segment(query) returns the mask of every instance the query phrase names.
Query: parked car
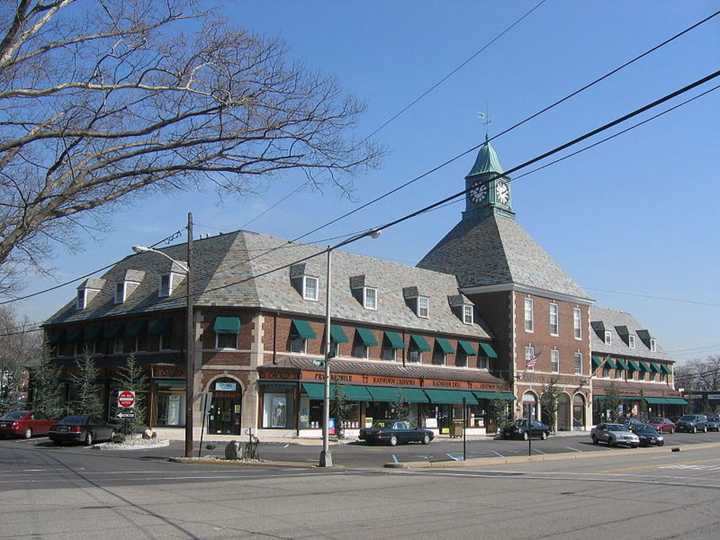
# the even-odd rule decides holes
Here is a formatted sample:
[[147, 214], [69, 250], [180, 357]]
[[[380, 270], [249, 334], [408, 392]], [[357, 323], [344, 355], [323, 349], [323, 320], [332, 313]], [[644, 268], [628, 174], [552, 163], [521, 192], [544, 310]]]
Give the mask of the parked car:
[[527, 441], [529, 436], [533, 438], [539, 438], [543, 440], [547, 439], [550, 433], [550, 427], [539, 421], [532, 420], [529, 431], [528, 428], [528, 421], [523, 419], [519, 419], [502, 429], [502, 438], [509, 439], [520, 438]]
[[675, 424], [668, 418], [657, 417], [655, 418], [651, 418], [648, 423], [651, 426], [661, 433], [668, 433], [672, 434], [675, 430]]
[[24, 410], [8, 412], [7, 414], [0, 418], [0, 436], [22, 437], [28, 439], [36, 435], [46, 435], [49, 431], [55, 421], [50, 419], [45, 418], [30, 411]]
[[697, 433], [699, 431], [704, 432], [708, 432], [707, 417], [704, 415], [684, 415], [676, 422], [676, 431], [681, 432]]
[[720, 416], [714, 415], [707, 415], [707, 427], [708, 431], [713, 431], [720, 432]]
[[608, 444], [608, 446], [627, 446], [636, 448], [640, 445], [639, 437], [635, 434], [628, 430], [626, 426], [622, 424], [602, 423], [594, 427], [591, 431], [591, 436], [593, 443], [597, 445], [601, 442]]
[[420, 442], [424, 444], [429, 444], [434, 437], [433, 432], [429, 430], [412, 426], [409, 422], [400, 420], [387, 420], [383, 421], [378, 421], [370, 428], [363, 428], [360, 430], [359, 439], [371, 443], [381, 443], [393, 446], [403, 443], [416, 442]]
[[640, 446], [664, 446], [664, 438], [656, 429], [649, 425], [634, 425], [631, 429], [634, 434], [638, 437]]
[[56, 444], [61, 444], [67, 442], [85, 443], [88, 447], [96, 442], [106, 440], [111, 440], [115, 432], [113, 425], [104, 422], [94, 417], [86, 415], [76, 415], [72, 416], [67, 416], [54, 425], [49, 432], [49, 438]]

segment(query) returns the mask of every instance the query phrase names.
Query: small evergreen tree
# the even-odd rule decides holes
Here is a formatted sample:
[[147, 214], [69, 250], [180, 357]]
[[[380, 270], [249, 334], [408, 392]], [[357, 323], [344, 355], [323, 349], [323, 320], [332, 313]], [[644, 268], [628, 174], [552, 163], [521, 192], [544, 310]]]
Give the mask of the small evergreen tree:
[[352, 411], [352, 404], [347, 401], [345, 392], [342, 384], [335, 384], [331, 395], [330, 412], [330, 416], [335, 419], [336, 433], [341, 434], [343, 430], [343, 422], [349, 418], [350, 418]]
[[508, 402], [504, 400], [489, 400], [486, 408], [486, 430], [489, 426], [487, 424], [494, 423], [496, 430], [501, 431], [503, 427], [513, 422]]
[[407, 401], [404, 395], [401, 393], [398, 400], [392, 403], [391, 406], [395, 413], [395, 417], [400, 420], [408, 420], [410, 413], [410, 405]]
[[611, 381], [610, 385], [606, 389], [606, 394], [604, 402], [605, 409], [609, 411], [609, 415], [610, 417], [605, 420], [612, 422], [617, 420], [619, 408], [622, 403], [615, 381]]
[[96, 383], [98, 372], [93, 358], [88, 352], [84, 352], [76, 362], [77, 369], [77, 373], [72, 376], [72, 381], [77, 390], [76, 398], [72, 405], [72, 414], [98, 416], [103, 412], [103, 408], [100, 398], [100, 389]]
[[540, 398], [543, 422], [549, 426], [554, 433], [557, 429], [557, 417], [559, 397], [561, 392], [560, 388], [557, 385], [557, 378], [552, 378], [549, 383], [545, 385], [543, 392]]
[[47, 348], [43, 348], [39, 365], [31, 370], [32, 409], [34, 413], [47, 418], [60, 418], [65, 412], [62, 402], [60, 379], [60, 371], [50, 359]]
[[[135, 392], [134, 418], [126, 419], [123, 423], [124, 430], [126, 435], [136, 432], [145, 426], [146, 412], [144, 391], [146, 387], [147, 381], [143, 368], [137, 362], [134, 354], [130, 354], [127, 358], [125, 367], [119, 369], [115, 381], [119, 391], [126, 390]], [[118, 408], [116, 402], [114, 406], [115, 410], [114, 416], [117, 416]]]

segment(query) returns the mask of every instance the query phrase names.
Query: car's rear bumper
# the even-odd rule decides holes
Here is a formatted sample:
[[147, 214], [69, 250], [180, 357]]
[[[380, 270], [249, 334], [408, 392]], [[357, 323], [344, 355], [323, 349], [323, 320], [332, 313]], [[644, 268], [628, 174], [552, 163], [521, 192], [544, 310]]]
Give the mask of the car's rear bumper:
[[24, 429], [13, 430], [12, 428], [0, 428], [0, 437], [19, 437], [24, 436]]
[[85, 433], [77, 433], [55, 432], [50, 432], [48, 435], [51, 440], [57, 442], [83, 442], [85, 439]]

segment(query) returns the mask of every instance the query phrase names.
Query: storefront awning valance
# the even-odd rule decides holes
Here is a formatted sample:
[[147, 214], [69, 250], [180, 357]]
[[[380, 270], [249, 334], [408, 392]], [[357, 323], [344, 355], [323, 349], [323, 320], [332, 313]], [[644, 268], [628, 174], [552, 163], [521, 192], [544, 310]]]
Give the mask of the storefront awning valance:
[[112, 323], [103, 327], [103, 338], [108, 339], [113, 339], [121, 335], [123, 330], [123, 324], [119, 323]]
[[[334, 384], [330, 384], [330, 400], [335, 399], [338, 391], [341, 391], [347, 401], [368, 402], [373, 400], [365, 386], [344, 384], [340, 385]], [[311, 400], [324, 400], [324, 383], [302, 383], [303, 389]]]
[[417, 335], [411, 335], [411, 340], [413, 344], [414, 344], [418, 351], [423, 352], [429, 352], [431, 349], [424, 337]]
[[136, 337], [141, 335], [146, 332], [147, 325], [147, 321], [143, 320], [134, 320], [127, 323], [125, 331], [125, 335], [129, 337]]
[[668, 375], [672, 374], [672, 371], [670, 367], [664, 364], [660, 364], [660, 366], [663, 372]]
[[651, 369], [657, 373], [662, 373], [662, 368], [661, 370], [660, 365], [655, 363], [651, 363]]
[[402, 336], [398, 332], [386, 331], [384, 333], [385, 337], [390, 345], [392, 349], [404, 349], [404, 344]]
[[438, 337], [435, 341], [438, 346], [439, 346], [443, 353], [447, 354], [451, 354], [455, 353], [455, 350], [447, 339]]
[[163, 318], [159, 319], [155, 319], [150, 321], [148, 327], [148, 334], [152, 336], [161, 336], [166, 337], [171, 335], [172, 325], [172, 320], [168, 318]]
[[428, 389], [424, 391], [428, 396], [431, 402], [437, 404], [463, 404], [463, 399], [465, 399], [465, 403], [469, 405], [476, 405], [479, 403], [471, 391], [452, 390]]
[[[620, 401], [633, 400], [641, 400], [640, 396], [628, 396], [619, 395], [615, 397]], [[593, 395], [593, 400], [600, 401], [608, 401], [611, 399], [609, 396], [601, 395], [595, 395], [594, 397]]]
[[683, 406], [688, 404], [687, 400], [683, 398], [677, 397], [648, 397], [644, 400], [650, 405], [678, 405]]
[[372, 401], [392, 403], [429, 403], [427, 395], [419, 388], [380, 387], [368, 386], [366, 388], [372, 397]]
[[513, 393], [509, 391], [473, 391], [473, 393], [477, 399], [500, 400], [512, 401], [516, 399]]
[[630, 371], [640, 371], [640, 367], [639, 362], [633, 360], [629, 360], [628, 362]]
[[292, 320], [292, 328], [295, 333], [302, 338], [306, 340], [309, 339], [316, 339], [316, 334], [310, 325], [308, 321], [300, 320]]
[[357, 328], [356, 332], [359, 338], [365, 346], [370, 347], [377, 345], [377, 340], [375, 336], [371, 330], [364, 328]]
[[598, 368], [602, 365], [603, 361], [601, 357], [594, 355], [591, 357], [593, 369], [597, 369]]
[[330, 337], [332, 342], [338, 344], [347, 343], [349, 340], [347, 336], [344, 332], [341, 326], [331, 324]]
[[240, 330], [241, 326], [241, 322], [239, 317], [223, 316], [217, 316], [214, 322], [213, 329], [216, 334], [238, 334]]
[[477, 355], [477, 351], [470, 342], [465, 341], [463, 340], [459, 340], [458, 343], [460, 349], [468, 356], [475, 356]]
[[483, 356], [490, 358], [497, 358], [498, 356], [491, 344], [481, 342], [480, 347], [483, 353]]
[[616, 361], [618, 365], [618, 369], [622, 369], [628, 371], [629, 371], [629, 368], [627, 360], [619, 358]]
[[641, 361], [640, 364], [641, 371], [647, 372], [651, 372], [652, 370], [650, 363]]
[[617, 369], [617, 363], [614, 358], [608, 357], [607, 357], [605, 361], [606, 368], [607, 367], [613, 369]]

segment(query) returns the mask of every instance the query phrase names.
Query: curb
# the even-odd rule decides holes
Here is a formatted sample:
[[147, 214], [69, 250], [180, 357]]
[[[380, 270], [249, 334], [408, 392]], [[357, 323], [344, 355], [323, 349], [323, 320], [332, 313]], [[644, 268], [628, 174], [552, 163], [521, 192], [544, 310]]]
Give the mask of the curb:
[[[488, 465], [516, 464], [586, 459], [592, 459], [600, 457], [607, 457], [606, 452], [594, 451], [579, 453], [572, 453], [566, 452], [555, 454], [547, 454], [528, 456], [512, 456], [492, 458], [472, 458], [465, 461], [432, 461], [396, 463], [391, 462], [383, 464], [383, 468], [408, 469], [445, 468], [470, 467]], [[650, 448], [626, 449], [634, 455], [671, 453], [701, 449], [714, 448], [720, 448], [720, 443], [702, 443], [682, 446], [673, 446]]]
[[292, 468], [313, 469], [318, 467], [313, 464], [307, 464], [290, 461], [275, 461], [271, 460], [265, 461], [264, 460], [258, 461], [230, 460], [220, 458], [208, 457], [202, 457], [198, 458], [194, 457], [169, 457], [168, 461], [173, 463], [184, 464], [203, 464], [229, 466], [254, 467], [273, 467]]

